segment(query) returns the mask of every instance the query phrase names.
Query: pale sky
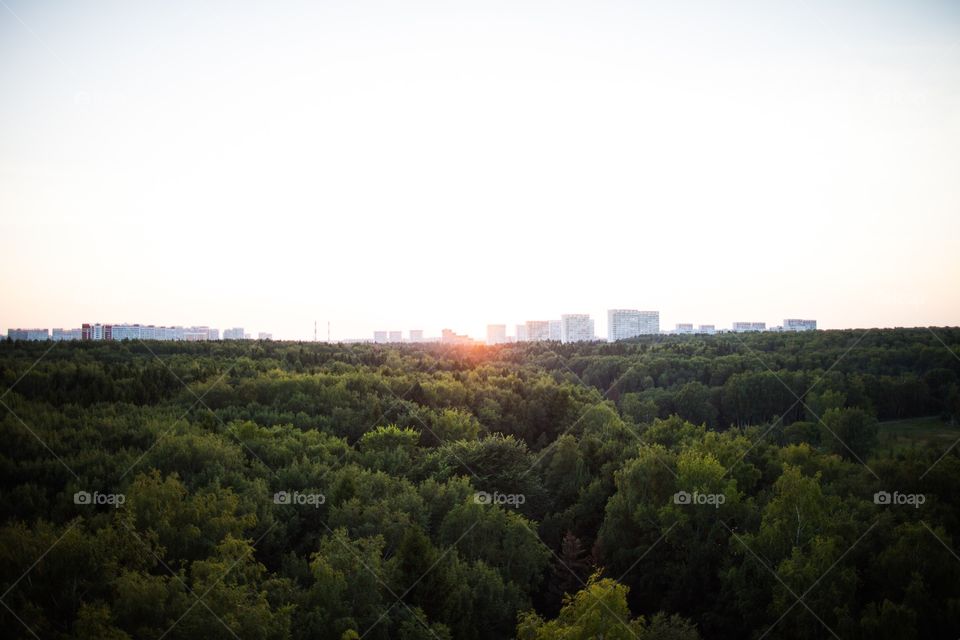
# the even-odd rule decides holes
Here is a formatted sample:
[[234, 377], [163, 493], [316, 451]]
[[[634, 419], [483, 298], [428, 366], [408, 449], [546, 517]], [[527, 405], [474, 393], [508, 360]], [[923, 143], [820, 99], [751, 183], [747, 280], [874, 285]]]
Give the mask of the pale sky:
[[444, 327], [483, 338], [486, 323], [514, 323], [590, 312], [605, 336], [607, 308], [659, 309], [662, 326], [756, 320], [778, 325], [785, 317], [817, 318], [821, 327], [960, 325], [960, 3], [917, 0], [703, 2], [579, 1], [293, 2], [0, 1], [0, 327], [78, 327], [82, 322], [196, 324], [273, 332], [276, 338], [310, 338], [317, 319], [322, 339], [329, 319], [334, 338], [369, 337], [374, 329], [421, 329], [434, 336]]

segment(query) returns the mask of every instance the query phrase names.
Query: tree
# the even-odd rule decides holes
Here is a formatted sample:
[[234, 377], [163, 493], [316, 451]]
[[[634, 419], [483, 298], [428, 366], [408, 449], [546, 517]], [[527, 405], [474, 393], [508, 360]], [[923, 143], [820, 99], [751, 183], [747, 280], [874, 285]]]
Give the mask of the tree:
[[711, 403], [711, 392], [709, 388], [697, 381], [686, 383], [677, 393], [674, 400], [677, 414], [685, 420], [698, 425], [716, 426], [717, 410]]
[[863, 460], [876, 443], [878, 430], [876, 419], [862, 409], [854, 407], [843, 409], [830, 409], [821, 417], [823, 430], [821, 441], [833, 452], [848, 460]]
[[642, 617], [632, 618], [627, 603], [628, 588], [613, 580], [602, 578], [598, 573], [590, 577], [586, 586], [575, 594], [566, 596], [558, 617], [554, 620], [546, 621], [533, 611], [521, 614], [517, 628], [517, 640], [553, 640], [560, 638], [567, 640], [593, 640], [599, 638], [610, 640], [696, 640], [700, 637], [694, 626], [678, 617], [655, 616], [650, 624]]

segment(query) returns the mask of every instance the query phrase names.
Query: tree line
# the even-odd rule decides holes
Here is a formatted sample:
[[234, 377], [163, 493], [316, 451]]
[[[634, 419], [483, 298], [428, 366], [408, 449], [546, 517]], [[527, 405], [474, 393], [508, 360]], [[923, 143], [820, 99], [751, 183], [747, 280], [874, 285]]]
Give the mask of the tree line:
[[960, 415], [960, 330], [932, 329], [644, 338], [612, 344], [535, 343], [481, 347], [291, 343], [0, 343], [1, 427], [0, 620], [13, 637], [85, 638], [595, 638], [922, 638], [953, 637], [960, 621], [959, 460], [957, 449], [918, 436], [912, 446], [881, 448], [878, 421], [936, 416], [947, 431]]

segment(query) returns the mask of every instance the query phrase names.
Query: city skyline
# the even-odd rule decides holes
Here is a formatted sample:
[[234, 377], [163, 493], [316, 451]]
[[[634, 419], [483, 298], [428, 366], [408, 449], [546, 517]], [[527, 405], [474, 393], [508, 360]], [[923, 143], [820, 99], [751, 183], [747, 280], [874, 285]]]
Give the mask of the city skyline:
[[[597, 329], [597, 322], [587, 313], [561, 313], [559, 319], [527, 320], [514, 326], [514, 332], [509, 335], [506, 324], [486, 324], [485, 336], [466, 333], [461, 334], [445, 326], [438, 335], [428, 334], [421, 328], [404, 330], [392, 329], [375, 329], [370, 337], [333, 338], [330, 334], [322, 341], [314, 333], [313, 342], [368, 342], [384, 344], [391, 343], [443, 342], [461, 344], [475, 343], [498, 344], [510, 342], [540, 341], [577, 342], [598, 340], [611, 342], [646, 335], [689, 334], [710, 334], [728, 332], [763, 331], [800, 331], [820, 329], [817, 319], [786, 318], [780, 325], [768, 325], [761, 321], [734, 321], [729, 328], [706, 324], [678, 323], [672, 330], [661, 327], [659, 310], [607, 309], [608, 322], [603, 336]], [[242, 327], [219, 328], [206, 325], [158, 325], [143, 323], [82, 323], [78, 328], [11, 327], [6, 329], [6, 336], [15, 340], [123, 340], [128, 339], [151, 340], [253, 340], [253, 334]], [[274, 340], [273, 332], [257, 331], [257, 340]], [[277, 340], [309, 340], [277, 336]]]

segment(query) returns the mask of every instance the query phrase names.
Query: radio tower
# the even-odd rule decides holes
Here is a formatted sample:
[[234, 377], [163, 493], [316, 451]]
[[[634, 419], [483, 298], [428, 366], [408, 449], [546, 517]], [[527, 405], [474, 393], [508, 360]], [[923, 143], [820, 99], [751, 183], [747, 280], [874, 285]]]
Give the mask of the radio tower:
[[315, 319], [314, 326], [314, 334], [313, 341], [316, 342], [317, 340], [317, 323]]
[[328, 319], [327, 326], [327, 341], [328, 345], [331, 341], [330, 336], [330, 322]]

